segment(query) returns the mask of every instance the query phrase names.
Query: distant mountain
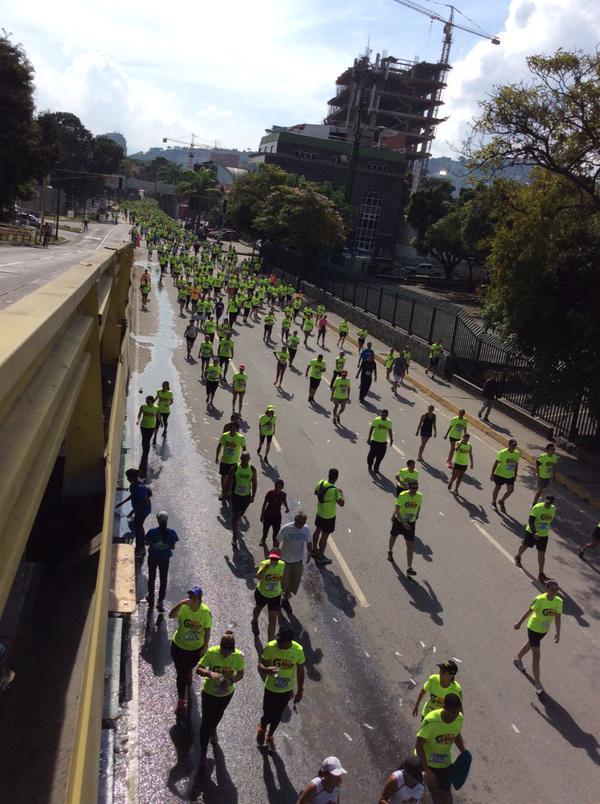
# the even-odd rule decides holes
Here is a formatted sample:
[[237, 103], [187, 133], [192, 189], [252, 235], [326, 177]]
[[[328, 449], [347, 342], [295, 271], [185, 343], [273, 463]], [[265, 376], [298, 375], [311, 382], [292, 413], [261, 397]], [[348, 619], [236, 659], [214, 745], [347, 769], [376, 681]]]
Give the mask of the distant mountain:
[[[431, 157], [428, 162], [428, 175], [446, 179], [454, 185], [457, 193], [463, 188], [469, 187], [473, 179], [484, 178], [479, 171], [470, 171], [462, 160], [457, 160], [446, 157]], [[528, 182], [531, 169], [529, 166], [515, 165], [504, 168], [495, 174], [522, 183]]]
[[[211, 161], [226, 167], [248, 167], [248, 153], [234, 149], [217, 148], [213, 149], [198, 147], [193, 147], [194, 163], [200, 163]], [[129, 158], [144, 161], [151, 161], [157, 157], [161, 157], [185, 167], [189, 165], [189, 147], [182, 146], [165, 148], [155, 147], [129, 155]]]

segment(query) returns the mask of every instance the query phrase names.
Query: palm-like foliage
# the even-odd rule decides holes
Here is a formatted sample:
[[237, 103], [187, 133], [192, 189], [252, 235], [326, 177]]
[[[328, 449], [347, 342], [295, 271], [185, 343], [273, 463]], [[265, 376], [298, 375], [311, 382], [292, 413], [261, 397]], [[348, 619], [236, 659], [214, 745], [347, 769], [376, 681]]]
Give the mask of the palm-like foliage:
[[208, 168], [201, 168], [196, 171], [185, 171], [176, 186], [176, 193], [180, 198], [188, 200], [191, 207], [199, 211], [208, 211], [218, 206], [222, 198], [222, 191], [219, 185], [214, 171]]
[[160, 167], [157, 173], [156, 177], [158, 181], [164, 182], [169, 184], [176, 185], [181, 182], [186, 171], [179, 165], [174, 162], [169, 162], [169, 163]]

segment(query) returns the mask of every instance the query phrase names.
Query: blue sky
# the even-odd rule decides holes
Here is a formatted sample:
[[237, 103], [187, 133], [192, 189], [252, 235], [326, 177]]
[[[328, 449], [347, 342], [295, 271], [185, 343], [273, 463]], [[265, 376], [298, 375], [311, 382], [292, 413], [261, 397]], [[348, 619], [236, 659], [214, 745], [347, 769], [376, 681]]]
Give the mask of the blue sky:
[[[335, 94], [335, 79], [369, 43], [373, 53], [384, 51], [404, 59], [438, 59], [441, 51], [442, 25], [391, 0], [266, 0], [167, 5], [163, 0], [94, 3], [71, 0], [12, 2], [0, 0], [3, 27], [23, 44], [35, 68], [38, 109], [73, 111], [95, 133], [117, 130], [126, 135], [130, 152], [160, 144], [163, 136], [186, 139], [193, 130], [203, 140], [233, 147], [254, 149], [267, 126], [320, 121], [327, 112], [326, 101]], [[456, 30], [451, 60], [453, 67], [445, 97], [444, 114], [451, 118], [439, 128], [434, 153], [447, 153], [461, 140], [481, 98], [496, 84], [524, 79], [526, 54], [552, 51], [559, 47], [593, 50], [600, 39], [600, 0], [460, 0], [460, 10], [477, 25], [457, 14], [456, 21], [501, 36], [502, 44], [496, 48], [484, 39]], [[419, 0], [436, 13], [448, 14], [444, 4]]]

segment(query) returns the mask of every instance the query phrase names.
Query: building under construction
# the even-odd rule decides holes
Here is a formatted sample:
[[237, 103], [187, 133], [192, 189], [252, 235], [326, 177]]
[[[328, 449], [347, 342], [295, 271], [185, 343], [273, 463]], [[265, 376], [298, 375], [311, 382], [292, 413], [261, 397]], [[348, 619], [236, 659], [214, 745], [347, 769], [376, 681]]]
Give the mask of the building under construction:
[[438, 116], [448, 67], [448, 63], [406, 62], [391, 56], [377, 54], [373, 62], [368, 53], [355, 59], [353, 66], [345, 70], [336, 80], [337, 92], [329, 101], [329, 113], [324, 122], [332, 127], [332, 135], [341, 139], [352, 138], [360, 131], [360, 141], [407, 154], [407, 169], [417, 181], [426, 163], [436, 126], [446, 119]]

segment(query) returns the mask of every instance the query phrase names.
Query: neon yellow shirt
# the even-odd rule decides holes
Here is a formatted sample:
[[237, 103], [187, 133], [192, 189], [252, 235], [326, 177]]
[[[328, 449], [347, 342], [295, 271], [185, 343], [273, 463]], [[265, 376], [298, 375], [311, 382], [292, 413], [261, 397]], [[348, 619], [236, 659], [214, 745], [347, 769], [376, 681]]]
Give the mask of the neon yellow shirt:
[[[533, 517], [535, 521], [535, 529], [537, 536], [541, 538], [548, 537], [551, 524], [556, 514], [556, 507], [553, 503], [547, 508], [544, 502], [539, 502], [532, 507], [528, 517]], [[526, 532], [534, 533], [528, 521], [526, 528]]]
[[332, 395], [334, 400], [346, 400], [349, 398], [350, 388], [351, 383], [349, 379], [342, 377], [337, 377], [333, 384], [333, 391]]
[[326, 370], [326, 365], [324, 361], [319, 361], [318, 358], [314, 358], [310, 363], [309, 378], [316, 379], [320, 380], [323, 374]]
[[424, 703], [421, 713], [423, 718], [430, 712], [443, 707], [445, 696], [451, 693], [457, 694], [462, 701], [462, 689], [460, 684], [454, 680], [446, 687], [442, 686], [440, 680], [440, 673], [430, 675], [423, 687], [430, 697]]
[[279, 649], [276, 639], [268, 643], [261, 657], [261, 663], [267, 666], [278, 666], [278, 672], [276, 676], [267, 675], [265, 679], [265, 688], [271, 692], [282, 693], [292, 691], [296, 665], [303, 665], [305, 661], [304, 651], [301, 645], [293, 640], [289, 649]]
[[233, 494], [237, 496], [251, 496], [252, 492], [253, 467], [249, 464], [245, 467], [239, 463], [235, 469], [234, 478]]
[[452, 764], [451, 751], [456, 738], [460, 734], [464, 721], [464, 716], [460, 712], [452, 723], [446, 724], [441, 717], [442, 709], [436, 709], [426, 715], [416, 736], [424, 739], [424, 748], [427, 765], [431, 767], [445, 768]]
[[349, 325], [347, 321], [342, 321], [339, 326], [339, 330], [340, 334], [344, 334], [347, 335], [349, 331]]
[[398, 518], [410, 523], [415, 522], [418, 516], [423, 499], [422, 493], [418, 491], [411, 493], [409, 489], [400, 493], [395, 501], [396, 507], [400, 509], [399, 512], [394, 514]]
[[497, 454], [496, 459], [498, 463], [495, 470], [495, 474], [503, 478], [509, 479], [515, 477], [520, 457], [520, 451], [516, 450], [512, 451], [507, 448], [500, 450]]
[[198, 666], [223, 675], [223, 681], [219, 682], [210, 678], [204, 678], [203, 692], [218, 697], [222, 697], [230, 695], [235, 691], [235, 685], [232, 680], [238, 673], [244, 670], [244, 654], [237, 648], [230, 654], [226, 656], [222, 655], [220, 651], [220, 646], [213, 646], [208, 649], [198, 664]]
[[159, 408], [154, 405], [142, 405], [142, 412], [141, 427], [145, 429], [155, 429], [157, 424], [157, 413], [159, 412]]
[[237, 464], [242, 450], [246, 447], [245, 437], [239, 433], [233, 435], [227, 431], [220, 436], [219, 442], [222, 446], [221, 462], [228, 464]]
[[168, 414], [170, 411], [170, 406], [173, 400], [173, 393], [169, 390], [161, 390], [157, 390], [155, 397], [158, 399], [158, 409], [161, 414]]
[[459, 440], [463, 434], [467, 432], [468, 422], [465, 418], [456, 416], [451, 419], [450, 423], [450, 427], [448, 435], [449, 438]]
[[276, 415], [270, 416], [264, 414], [259, 417], [259, 432], [261, 436], [273, 435], [275, 431]]
[[554, 617], [562, 614], [563, 608], [563, 600], [556, 594], [552, 600], [548, 599], [547, 592], [534, 597], [531, 607], [532, 614], [529, 619], [527, 624], [527, 628], [538, 633], [547, 633], [549, 630]]
[[324, 519], [330, 519], [336, 517], [336, 505], [338, 500], [342, 498], [342, 492], [327, 480], [321, 480], [315, 489], [317, 496], [321, 491], [322, 501], [317, 501], [317, 515]]
[[344, 368], [346, 361], [346, 357], [344, 356], [339, 357], [339, 356], [335, 358], [335, 369], [338, 373], [339, 372]]
[[278, 362], [282, 365], [287, 365], [290, 358], [289, 352], [285, 348], [280, 351], [275, 352], [276, 357]]
[[553, 475], [553, 469], [557, 462], [558, 458], [555, 452], [554, 454], [543, 453], [535, 460], [539, 464], [538, 469], [538, 476], [543, 479], [550, 479]]
[[222, 374], [222, 370], [221, 366], [215, 365], [213, 364], [208, 366], [206, 370], [206, 374], [207, 380], [212, 381], [220, 381]]
[[469, 455], [473, 446], [468, 442], [464, 442], [460, 441], [456, 443], [454, 454], [454, 463], [458, 466], [468, 466], [469, 462]]
[[384, 419], [378, 415], [370, 424], [373, 429], [370, 440], [379, 443], [386, 443], [388, 439], [388, 433], [392, 431], [392, 423], [390, 419]]
[[213, 353], [213, 346], [212, 342], [208, 341], [203, 341], [200, 346], [200, 353], [201, 357], [206, 358], [210, 358]]
[[419, 471], [415, 469], [416, 470], [411, 471], [406, 467], [401, 469], [396, 473], [395, 477], [399, 485], [406, 489], [408, 488], [408, 484], [410, 481], [414, 481], [418, 482], [419, 475]]
[[188, 604], [183, 604], [180, 608], [177, 614], [178, 626], [173, 636], [172, 641], [180, 648], [186, 650], [196, 650], [202, 647], [204, 643], [204, 631], [212, 626], [212, 616], [209, 608], [206, 604], [202, 603], [197, 611], [193, 611]]
[[229, 338], [221, 338], [219, 342], [219, 348], [218, 352], [220, 357], [224, 357], [228, 358], [232, 357], [233, 353], [233, 348], [234, 346], [233, 341]]
[[263, 567], [269, 565], [268, 568], [259, 579], [258, 586], [258, 591], [265, 597], [270, 598], [274, 598], [280, 595], [282, 591], [282, 581], [285, 565], [284, 560], [279, 560], [274, 564], [268, 558], [260, 562], [259, 567], [259, 571]]
[[297, 348], [300, 342], [300, 337], [296, 335], [296, 336], [293, 335], [289, 337], [288, 342], [289, 347], [295, 349]]

